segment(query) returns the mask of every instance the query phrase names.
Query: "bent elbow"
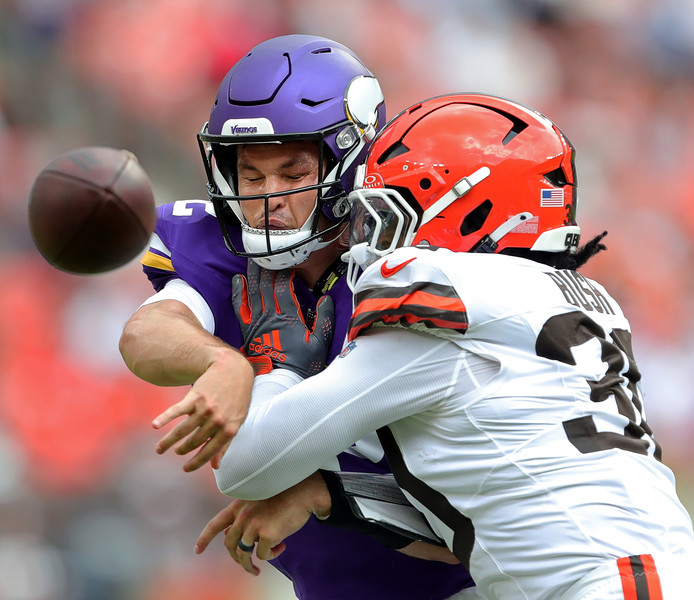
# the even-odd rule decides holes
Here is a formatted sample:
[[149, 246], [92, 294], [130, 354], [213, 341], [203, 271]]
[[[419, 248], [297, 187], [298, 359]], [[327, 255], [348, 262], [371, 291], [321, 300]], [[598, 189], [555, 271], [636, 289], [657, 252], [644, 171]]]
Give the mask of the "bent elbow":
[[126, 323], [120, 337], [118, 347], [120, 353], [126, 365], [131, 372], [140, 377], [143, 377], [139, 364], [140, 360], [139, 351], [141, 347], [141, 340], [146, 333], [143, 329], [143, 322], [135, 313]]
[[120, 353], [128, 369], [134, 373], [136, 373], [135, 368], [134, 346], [137, 335], [135, 331], [137, 327], [135, 317], [131, 317], [125, 325], [120, 337], [118, 347]]
[[[252, 501], [265, 500], [284, 491], [277, 486], [277, 478], [263, 476], [263, 468], [255, 469], [242, 457], [233, 458], [229, 449], [222, 460], [220, 467], [213, 470], [217, 486], [220, 492], [228, 496], [242, 500]], [[241, 467], [245, 464], [246, 468]]]

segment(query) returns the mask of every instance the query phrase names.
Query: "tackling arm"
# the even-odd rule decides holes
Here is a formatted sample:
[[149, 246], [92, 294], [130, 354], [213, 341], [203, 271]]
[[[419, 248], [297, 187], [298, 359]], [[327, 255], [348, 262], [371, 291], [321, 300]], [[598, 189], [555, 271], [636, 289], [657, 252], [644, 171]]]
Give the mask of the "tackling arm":
[[219, 488], [224, 494], [247, 499], [263, 499], [279, 493], [315, 472], [329, 459], [375, 429], [427, 409], [445, 397], [455, 370], [451, 366], [460, 359], [460, 350], [452, 342], [419, 332], [390, 327], [375, 329], [360, 336], [351, 351], [344, 353], [319, 374], [305, 380], [267, 402], [255, 397], [247, 420], [232, 443], [215, 474]]

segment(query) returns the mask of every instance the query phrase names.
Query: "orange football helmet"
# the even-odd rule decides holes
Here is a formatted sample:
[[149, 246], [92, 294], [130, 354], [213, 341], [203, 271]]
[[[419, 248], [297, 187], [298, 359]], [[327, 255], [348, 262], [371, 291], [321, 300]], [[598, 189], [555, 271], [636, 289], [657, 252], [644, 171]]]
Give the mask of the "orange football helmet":
[[573, 146], [551, 120], [534, 110], [510, 100], [481, 94], [453, 94], [430, 99], [412, 106], [391, 120], [374, 141], [366, 160], [357, 173], [354, 191], [349, 195], [353, 206], [350, 229], [352, 258], [362, 267], [400, 246], [426, 244], [463, 252], [501, 252], [508, 249], [526, 249], [550, 252], [576, 251], [581, 231], [575, 219], [576, 183]]

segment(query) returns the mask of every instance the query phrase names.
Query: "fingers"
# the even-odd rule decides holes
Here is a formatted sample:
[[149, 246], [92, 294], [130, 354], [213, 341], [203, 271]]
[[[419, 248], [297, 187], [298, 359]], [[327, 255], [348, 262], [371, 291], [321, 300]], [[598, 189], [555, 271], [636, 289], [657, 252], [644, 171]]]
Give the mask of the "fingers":
[[[277, 271], [271, 271], [267, 269], [261, 269], [259, 273], [258, 284], [258, 288], [257, 288], [261, 301], [261, 315], [268, 307], [272, 308], [274, 303], [274, 309], [277, 314], [281, 312], [274, 298], [274, 284]], [[256, 291], [252, 288], [251, 288], [251, 294]]]
[[[247, 543], [240, 540], [235, 549], [236, 555], [233, 559], [245, 570], [255, 576], [259, 575], [260, 570], [254, 563], [252, 559], [253, 557], [253, 551], [255, 548], [255, 544]], [[250, 552], [246, 549], [250, 547]]]
[[197, 428], [197, 425], [189, 418], [188, 418], [174, 428], [158, 441], [155, 447], [156, 454], [163, 454], [166, 452], [175, 444]]
[[333, 336], [334, 318], [335, 314], [333, 298], [326, 295], [321, 298], [318, 303], [316, 309], [316, 315], [313, 326], [312, 332], [315, 332], [319, 337], [325, 341], [331, 341]]
[[298, 300], [295, 294], [294, 287], [295, 270], [287, 270], [276, 271], [273, 289], [274, 298], [276, 309], [278, 314], [291, 315], [297, 315], [302, 322], [304, 321], [303, 314]]
[[[270, 560], [280, 555], [287, 547], [281, 540], [302, 527], [310, 514], [295, 503], [287, 503], [285, 498], [277, 497], [262, 501], [246, 501], [235, 499], [210, 520], [200, 534], [195, 544], [195, 553], [199, 554], [203, 552], [214, 538], [224, 532], [224, 545], [230, 557], [245, 570], [254, 575], [261, 573], [254, 561], [253, 554], [260, 560]], [[298, 511], [302, 516], [297, 521], [294, 515]]]
[[233, 437], [229, 428], [225, 429], [220, 425], [213, 425], [207, 424], [201, 427], [205, 417], [198, 415], [194, 415], [187, 418], [159, 440], [154, 450], [159, 454], [163, 454], [178, 442], [184, 440], [175, 450], [176, 454], [185, 455], [200, 447], [199, 452], [182, 466], [185, 472], [195, 471], [211, 460], [216, 459], [213, 468], [218, 468], [222, 458]]
[[[195, 554], [201, 554], [219, 533], [225, 532], [225, 539], [224, 543], [230, 556], [246, 571], [256, 576], [260, 573], [260, 569], [254, 564], [252, 558], [255, 547], [255, 541], [251, 542], [251, 534], [246, 531], [241, 531], [239, 527], [234, 527], [240, 505], [238, 501], [234, 501], [211, 519], [201, 533], [196, 542], [194, 550]], [[247, 537], [249, 541], [242, 541], [242, 534]], [[279, 552], [284, 550], [280, 547]]]
[[[238, 522], [229, 527], [225, 533], [225, 546], [231, 558], [241, 566], [245, 570], [251, 574], [257, 576], [260, 572], [259, 568], [254, 564], [252, 559], [255, 548], [255, 534], [252, 529], [248, 528], [244, 530]], [[242, 548], [239, 543], [243, 546]]]
[[247, 267], [247, 274], [248, 284], [251, 290], [257, 288], [258, 284], [258, 280], [261, 272], [261, 268], [253, 259], [248, 260]]
[[256, 552], [256, 555], [259, 559], [264, 560], [272, 560], [276, 558], [285, 551], [287, 546], [284, 542], [280, 542], [269, 550], [267, 553], [258, 553], [260, 552], [259, 548]]
[[[233, 438], [233, 433], [231, 433], [231, 428], [225, 429], [220, 419], [209, 418], [205, 415], [197, 416], [198, 425], [197, 428], [190, 432], [175, 449], [176, 454], [180, 455], [184, 455], [189, 453], [200, 447], [208, 441], [214, 441], [216, 447], [213, 452], [214, 455], [222, 446]], [[186, 421], [193, 421], [194, 417], [190, 416]]]
[[[218, 534], [225, 532], [224, 544], [232, 559], [248, 572], [257, 576], [260, 572], [259, 568], [254, 564], [252, 558], [255, 547], [255, 539], [252, 530], [245, 531], [239, 522], [239, 512], [243, 505], [240, 501], [234, 500], [210, 520], [201, 533], [196, 542], [194, 550], [195, 554], [201, 554]], [[242, 542], [242, 535], [248, 540]], [[240, 541], [244, 548], [239, 547]]]
[[222, 459], [226, 452], [230, 444], [230, 440], [222, 447], [220, 451], [218, 451], [210, 461], [210, 464], [213, 469], [220, 469]]
[[216, 514], [207, 524], [204, 528], [196, 541], [195, 548], [195, 553], [202, 553], [216, 536], [233, 524], [236, 514], [236, 506], [233, 502]]
[[[186, 409], [184, 413], [182, 408], [177, 411], [173, 411], [174, 417], [184, 414], [189, 414], [187, 418], [177, 425], [158, 442], [155, 449], [158, 454], [163, 454], [175, 444], [188, 436], [191, 436], [179, 446], [176, 451], [179, 455], [186, 454], [199, 446], [209, 438], [217, 435], [222, 426], [214, 421], [210, 421], [210, 415], [208, 410], [198, 410], [194, 399], [190, 398], [170, 408], [175, 408], [182, 403]], [[227, 440], [234, 436], [225, 435]], [[165, 419], [164, 424], [169, 421]]]
[[[159, 440], [154, 450], [159, 454], [163, 454], [179, 441], [194, 431], [200, 424], [201, 420], [201, 416], [196, 414], [194, 404], [189, 410], [180, 414], [190, 414], [190, 416], [180, 423]], [[167, 423], [172, 419], [167, 419], [162, 422], [163, 425]], [[174, 418], [181, 415], [175, 415]]]
[[261, 536], [258, 541], [255, 552], [258, 559], [263, 560], [270, 560], [280, 555], [286, 548], [286, 544], [279, 540], [272, 538]]
[[[231, 368], [212, 366], [200, 377], [182, 400], [162, 413], [153, 420], [153, 426], [158, 429], [176, 418], [185, 417], [156, 443], [155, 449], [158, 454], [163, 454], [173, 447], [178, 455], [186, 455], [198, 451], [183, 467], [186, 472], [196, 470], [226, 449], [245, 419], [252, 382], [246, 376], [243, 381], [236, 381], [233, 376], [237, 371], [233, 362]], [[238, 355], [237, 359], [245, 364], [243, 369], [247, 369], [246, 359]]]
[[237, 536], [228, 539], [227, 549], [234, 560], [246, 571], [256, 576], [260, 574], [260, 570], [253, 561], [253, 551], [259, 560], [271, 560], [277, 557], [287, 548], [285, 542], [274, 543], [267, 539], [262, 538], [256, 543], [251, 543], [244, 540], [245, 537], [251, 538], [247, 530], [232, 549], [233, 541]]
[[203, 466], [217, 457], [217, 469], [224, 453], [230, 442], [228, 439], [216, 436], [206, 443], [196, 455], [183, 465], [184, 472], [191, 472], [196, 470]]
[[248, 293], [248, 286], [246, 278], [242, 275], [238, 274], [232, 278], [232, 304], [238, 320], [241, 324], [249, 325], [252, 320], [252, 309]]
[[184, 440], [173, 450], [179, 455], [185, 455], [199, 448], [199, 452], [182, 467], [185, 472], [190, 472], [198, 469], [211, 460], [217, 459], [212, 468], [218, 468], [224, 454], [234, 436], [229, 428], [223, 428], [221, 424], [207, 423], [204, 415], [194, 415], [189, 417], [160, 440], [155, 448], [157, 453], [162, 454], [179, 441]]
[[175, 419], [183, 415], [192, 413], [195, 409], [194, 399], [186, 395], [181, 401], [173, 405], [152, 420], [152, 424], [155, 429], [158, 429]]
[[[262, 302], [263, 313], [267, 307], [274, 308], [275, 313], [279, 315], [297, 315], [303, 320], [300, 305], [294, 293], [293, 281], [295, 276], [295, 271], [288, 269], [273, 271], [266, 269], [260, 269], [258, 276], [258, 292]], [[251, 294], [254, 290], [251, 286]]]

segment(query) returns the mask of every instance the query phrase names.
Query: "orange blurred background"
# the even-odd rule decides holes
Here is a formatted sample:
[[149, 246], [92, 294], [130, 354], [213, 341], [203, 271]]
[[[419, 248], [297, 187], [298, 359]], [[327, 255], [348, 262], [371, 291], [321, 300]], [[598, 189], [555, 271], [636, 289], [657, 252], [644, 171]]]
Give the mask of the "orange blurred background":
[[87, 144], [131, 149], [152, 177], [158, 202], [205, 197], [204, 176], [195, 136], [208, 115], [219, 82], [231, 65], [262, 39], [288, 33], [322, 34], [350, 46], [379, 78], [386, 95], [389, 118], [420, 99], [457, 90], [499, 94], [533, 106], [555, 120], [576, 146], [579, 183], [579, 216], [586, 239], [606, 229], [608, 249], [583, 270], [606, 285], [631, 318], [637, 362], [643, 374], [649, 421], [664, 450], [664, 461], [675, 470], [682, 499], [694, 513], [694, 435], [694, 388], [687, 379], [694, 359], [694, 174], [694, 5], [688, 0], [469, 0], [352, 0], [348, 3], [307, 0], [0, 0], [0, 281], [0, 460], [0, 600], [212, 600], [293, 598], [284, 580], [267, 565], [257, 580], [237, 568], [218, 541], [199, 557], [191, 551], [200, 528], [226, 503], [209, 472], [183, 475], [179, 458], [154, 455], [158, 434], [149, 427], [151, 417], [182, 396], [182, 389], [159, 389], [137, 380], [124, 366], [116, 348], [122, 325], [151, 290], [136, 261], [112, 273], [84, 278], [60, 273], [45, 264], [33, 246], [26, 222], [27, 199], [33, 178], [56, 154]]

